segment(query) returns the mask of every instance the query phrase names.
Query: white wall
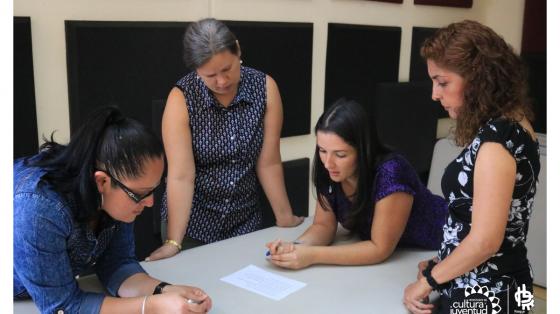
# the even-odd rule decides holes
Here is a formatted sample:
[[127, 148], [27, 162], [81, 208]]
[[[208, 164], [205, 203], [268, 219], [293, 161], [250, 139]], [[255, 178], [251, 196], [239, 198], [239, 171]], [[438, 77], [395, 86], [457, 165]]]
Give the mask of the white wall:
[[[473, 0], [473, 7], [469, 9], [414, 5], [412, 0], [405, 0], [401, 4], [355, 0], [146, 0], [14, 0], [14, 16], [31, 16], [34, 71], [39, 139], [44, 134], [57, 130], [57, 141], [66, 142], [69, 138], [69, 113], [64, 20], [158, 21], [191, 21], [210, 16], [218, 19], [256, 21], [310, 22], [314, 24], [312, 78], [311, 129], [323, 110], [328, 22], [353, 24], [397, 26], [402, 28], [401, 53], [399, 72], [399, 81], [408, 81], [412, 32], [412, 26], [439, 27], [465, 19], [473, 19], [491, 27], [519, 52], [521, 46], [524, 0]], [[314, 150], [314, 134], [281, 139], [282, 160], [288, 160], [305, 157], [312, 159]], [[310, 215], [314, 212], [315, 200], [310, 196]]]

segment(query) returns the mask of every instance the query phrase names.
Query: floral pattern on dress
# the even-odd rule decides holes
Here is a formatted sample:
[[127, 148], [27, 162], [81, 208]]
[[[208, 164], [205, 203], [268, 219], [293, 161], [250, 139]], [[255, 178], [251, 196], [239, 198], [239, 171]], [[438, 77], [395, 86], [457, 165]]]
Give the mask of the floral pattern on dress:
[[452, 252], [469, 233], [472, 221], [473, 187], [474, 170], [479, 149], [485, 142], [494, 142], [502, 144], [515, 160], [516, 164], [515, 184], [507, 222], [504, 240], [498, 252], [480, 265], [449, 282], [441, 292], [448, 297], [452, 295], [454, 290], [476, 285], [485, 286], [496, 293], [507, 290], [512, 283], [517, 284], [515, 274], [526, 271], [532, 276], [526, 253], [525, 242], [537, 187], [537, 180], [540, 169], [538, 142], [533, 141], [529, 133], [523, 129], [519, 123], [502, 118], [490, 120], [480, 128], [477, 135], [473, 140], [447, 167], [442, 178], [442, 190], [449, 205], [449, 215], [446, 223], [443, 227], [444, 239], [438, 254], [440, 261], [449, 256]]

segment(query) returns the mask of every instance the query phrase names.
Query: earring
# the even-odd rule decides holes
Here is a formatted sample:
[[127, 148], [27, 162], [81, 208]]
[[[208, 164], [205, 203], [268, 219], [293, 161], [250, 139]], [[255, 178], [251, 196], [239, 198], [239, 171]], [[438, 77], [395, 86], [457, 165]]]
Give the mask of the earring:
[[240, 64], [243, 64], [243, 60], [240, 59]]
[[328, 192], [330, 194], [332, 194], [332, 185], [329, 185]]

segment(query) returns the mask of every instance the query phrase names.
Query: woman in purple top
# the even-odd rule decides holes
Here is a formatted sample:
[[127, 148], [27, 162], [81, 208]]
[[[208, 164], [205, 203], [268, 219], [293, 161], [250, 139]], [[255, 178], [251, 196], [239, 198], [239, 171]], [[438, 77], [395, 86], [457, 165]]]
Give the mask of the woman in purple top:
[[[318, 197], [313, 224], [293, 243], [277, 240], [267, 243], [270, 253], [270, 262], [281, 267], [299, 269], [315, 264], [359, 265], [380, 263], [389, 257], [397, 245], [415, 246], [430, 249], [439, 248], [442, 238], [441, 228], [444, 224], [447, 211], [445, 200], [441, 197], [434, 195], [422, 184], [413, 168], [402, 156], [390, 152], [379, 143], [374, 126], [367, 120], [367, 115], [358, 103], [341, 99], [328, 109], [319, 119], [315, 128], [317, 143], [313, 168], [313, 181]], [[345, 245], [329, 246], [334, 239], [339, 221], [346, 228], [358, 234], [362, 241]]]

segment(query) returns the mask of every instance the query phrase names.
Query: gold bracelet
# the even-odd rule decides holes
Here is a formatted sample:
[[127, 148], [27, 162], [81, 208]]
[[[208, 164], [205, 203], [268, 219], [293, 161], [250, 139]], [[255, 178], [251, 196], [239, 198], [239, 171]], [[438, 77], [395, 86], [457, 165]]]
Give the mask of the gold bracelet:
[[177, 251], [181, 251], [182, 250], [182, 246], [178, 243], [175, 241], [171, 239], [166, 239], [164, 243], [166, 244], [170, 244], [174, 246], [179, 250]]

